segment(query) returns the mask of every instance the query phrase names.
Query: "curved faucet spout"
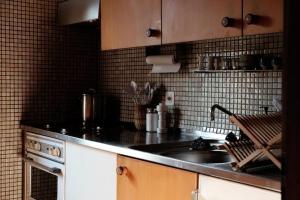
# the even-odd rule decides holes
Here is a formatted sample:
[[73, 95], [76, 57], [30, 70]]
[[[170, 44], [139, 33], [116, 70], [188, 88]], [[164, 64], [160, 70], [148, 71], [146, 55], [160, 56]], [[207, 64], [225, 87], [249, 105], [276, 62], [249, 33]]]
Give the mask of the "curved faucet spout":
[[211, 121], [214, 121], [215, 119], [215, 110], [216, 108], [227, 114], [231, 116], [232, 115], [234, 114], [223, 107], [217, 104], [215, 104], [211, 107], [210, 112]]

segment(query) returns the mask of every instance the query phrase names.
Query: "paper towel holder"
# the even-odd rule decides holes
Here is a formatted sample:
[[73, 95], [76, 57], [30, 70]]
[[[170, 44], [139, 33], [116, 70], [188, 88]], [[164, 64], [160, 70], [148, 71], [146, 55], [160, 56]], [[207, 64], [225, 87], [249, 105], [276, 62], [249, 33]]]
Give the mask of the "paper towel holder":
[[151, 73], [176, 73], [180, 70], [181, 64], [182, 63], [177, 62], [175, 56], [173, 55], [157, 55], [153, 56], [153, 55], [151, 56], [147, 56], [146, 59], [146, 63], [150, 65], [152, 65], [152, 69]]
[[146, 46], [145, 52], [146, 56], [145, 54], [146, 58], [148, 56], [160, 55], [161, 53], [160, 48], [161, 50], [160, 46], [148, 46], [147, 48]]

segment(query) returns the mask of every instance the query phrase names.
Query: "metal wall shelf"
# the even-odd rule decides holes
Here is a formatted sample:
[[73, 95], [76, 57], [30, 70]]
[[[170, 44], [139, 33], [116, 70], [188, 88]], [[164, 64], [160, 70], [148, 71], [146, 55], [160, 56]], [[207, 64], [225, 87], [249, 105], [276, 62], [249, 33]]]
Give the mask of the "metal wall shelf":
[[278, 70], [201, 70], [197, 69], [192, 71], [194, 73], [231, 73], [235, 72], [236, 73], [240, 72], [251, 73], [255, 73], [270, 72], [280, 72], [284, 71], [282, 69]]

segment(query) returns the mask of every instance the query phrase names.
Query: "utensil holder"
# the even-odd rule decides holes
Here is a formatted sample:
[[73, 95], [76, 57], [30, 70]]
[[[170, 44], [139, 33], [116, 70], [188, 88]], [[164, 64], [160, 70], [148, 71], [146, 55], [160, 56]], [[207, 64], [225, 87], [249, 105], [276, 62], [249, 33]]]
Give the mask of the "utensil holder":
[[145, 105], [134, 105], [134, 124], [136, 129], [139, 130], [145, 130], [146, 126], [146, 110], [147, 106]]

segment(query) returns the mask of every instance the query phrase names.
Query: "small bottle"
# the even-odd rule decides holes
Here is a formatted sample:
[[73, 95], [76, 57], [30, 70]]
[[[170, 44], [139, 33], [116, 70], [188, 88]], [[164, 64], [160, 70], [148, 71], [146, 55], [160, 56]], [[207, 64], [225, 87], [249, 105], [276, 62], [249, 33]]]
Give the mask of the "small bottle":
[[167, 118], [166, 120], [167, 114], [167, 106], [163, 103], [159, 103], [161, 104], [157, 105], [157, 109], [156, 109], [158, 113], [158, 124], [157, 133], [167, 133], [167, 125], [166, 127]]
[[147, 108], [146, 119], [146, 131], [149, 132], [156, 132], [158, 127], [158, 115], [157, 111], [151, 108]]

